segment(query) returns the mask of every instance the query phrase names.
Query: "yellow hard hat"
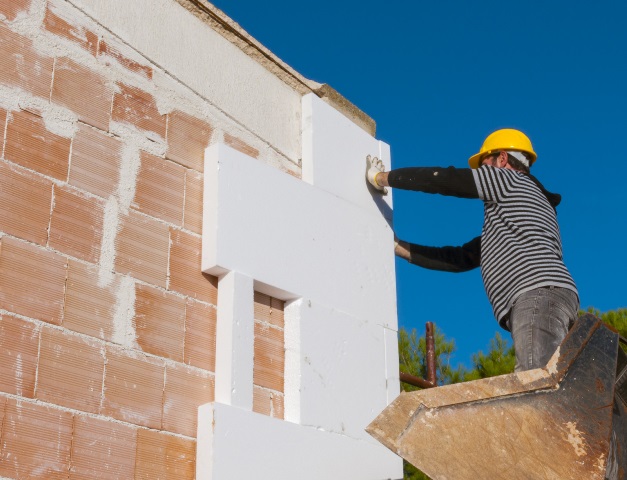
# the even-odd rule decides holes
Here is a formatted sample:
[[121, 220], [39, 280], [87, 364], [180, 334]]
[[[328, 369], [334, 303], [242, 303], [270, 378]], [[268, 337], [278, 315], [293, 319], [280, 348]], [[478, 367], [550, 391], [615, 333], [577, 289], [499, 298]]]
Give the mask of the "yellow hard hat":
[[469, 164], [471, 168], [475, 169], [479, 167], [481, 158], [490, 153], [498, 151], [509, 150], [520, 151], [526, 153], [530, 161], [530, 165], [534, 163], [537, 157], [533, 149], [530, 139], [521, 131], [514, 129], [500, 129], [490, 134], [485, 140], [479, 152], [469, 158]]

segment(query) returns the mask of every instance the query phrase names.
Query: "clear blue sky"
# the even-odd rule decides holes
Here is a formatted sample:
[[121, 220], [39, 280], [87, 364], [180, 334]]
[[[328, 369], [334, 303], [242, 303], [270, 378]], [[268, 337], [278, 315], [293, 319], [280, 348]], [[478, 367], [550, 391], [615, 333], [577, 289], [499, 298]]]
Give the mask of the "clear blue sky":
[[[539, 158], [532, 171], [548, 189], [564, 196], [558, 211], [566, 262], [579, 287], [582, 307], [594, 306], [603, 311], [627, 306], [627, 135], [627, 3], [623, 0], [494, 1], [320, 0], [308, 3], [291, 0], [215, 0], [215, 4], [285, 62], [310, 79], [329, 84], [377, 121], [377, 137], [391, 145], [393, 166], [467, 166], [467, 158], [478, 151], [486, 135], [500, 127], [520, 128], [530, 136]], [[487, 349], [490, 338], [499, 330], [486, 297], [479, 271], [457, 274], [424, 270], [397, 260], [399, 326], [424, 330], [424, 321], [433, 321], [458, 345], [454, 361], [470, 365], [471, 353]], [[394, 191], [395, 228], [400, 238], [428, 245], [459, 245], [481, 233], [482, 202], [408, 192]]]

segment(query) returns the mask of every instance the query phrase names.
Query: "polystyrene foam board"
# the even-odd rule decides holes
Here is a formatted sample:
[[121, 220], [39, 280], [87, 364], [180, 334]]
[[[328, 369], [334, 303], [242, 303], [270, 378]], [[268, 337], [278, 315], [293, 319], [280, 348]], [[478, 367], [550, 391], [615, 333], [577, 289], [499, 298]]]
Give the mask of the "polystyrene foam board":
[[367, 442], [310, 427], [306, 427], [217, 403], [200, 406], [198, 428], [198, 458], [196, 476], [197, 480], [228, 480], [250, 478], [265, 480], [344, 480], [349, 479], [370, 480], [399, 479], [403, 477], [402, 460], [382, 445]]
[[222, 144], [216, 144], [206, 150], [205, 165], [202, 271], [218, 276], [227, 271], [237, 271], [255, 280], [335, 308], [352, 316], [384, 325], [396, 325], [396, 296], [392, 229], [378, 211], [370, 211], [275, 169]]
[[368, 185], [365, 180], [367, 155], [380, 158], [386, 166], [386, 171], [391, 168], [390, 150], [388, 145], [375, 139], [334, 108], [312, 93], [302, 98], [303, 126], [303, 137], [302, 174], [303, 180], [336, 196], [344, 199], [368, 211], [383, 216], [390, 222], [392, 221], [392, 195], [383, 196]]
[[387, 396], [387, 403], [389, 404], [399, 396], [400, 392], [400, 378], [398, 340], [398, 330], [383, 327], [385, 350], [385, 372]]
[[301, 344], [300, 349], [300, 423], [362, 439], [368, 442], [376, 443], [363, 429], [388, 405], [386, 364], [395, 361], [398, 369], [398, 358], [386, 360], [385, 327], [367, 322], [314, 302], [305, 301], [301, 304], [300, 319]]
[[234, 271], [226, 274], [219, 279], [219, 290], [217, 316], [216, 344], [215, 383], [215, 397], [216, 401], [246, 409], [252, 410], [253, 402], [254, 327], [254, 302], [253, 279]]

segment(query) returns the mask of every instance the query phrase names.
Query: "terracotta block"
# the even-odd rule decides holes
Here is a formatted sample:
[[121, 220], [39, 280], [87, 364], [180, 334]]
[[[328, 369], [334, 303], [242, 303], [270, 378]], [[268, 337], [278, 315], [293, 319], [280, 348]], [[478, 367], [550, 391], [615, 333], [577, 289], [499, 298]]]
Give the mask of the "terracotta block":
[[225, 132], [224, 135], [224, 140], [225, 144], [230, 146], [235, 149], [251, 157], [255, 158], [259, 158], [259, 151], [238, 138]]
[[110, 421], [104, 420], [83, 415], [76, 415], [74, 419], [74, 427], [72, 447], [71, 466], [69, 473], [69, 480], [91, 480], [95, 478], [105, 480], [132, 479], [134, 475], [136, 445], [137, 447], [137, 428]]
[[201, 268], [201, 238], [196, 237], [176, 229], [171, 228], [170, 269], [169, 267], [170, 276], [169, 289], [212, 304], [217, 304], [217, 278], [213, 276], [202, 273]]
[[42, 331], [39, 363], [35, 398], [51, 403], [95, 414], [99, 411], [101, 401], [104, 366], [104, 347], [97, 341], [86, 340], [78, 336], [46, 327]]
[[166, 366], [166, 378], [164, 396], [163, 418], [162, 429], [195, 438], [197, 433], [197, 426], [198, 406], [214, 401], [215, 383], [214, 376], [207, 372], [201, 372], [196, 369], [180, 364], [170, 365]]
[[186, 311], [184, 358], [185, 363], [209, 371], [215, 372], [216, 338], [216, 334], [217, 312], [214, 306], [188, 299]]
[[284, 328], [284, 306], [285, 302], [262, 293], [254, 291], [254, 319], [265, 322], [280, 328]]
[[138, 429], [135, 480], [169, 479], [184, 480], [195, 480], [195, 462], [196, 442], [190, 439], [186, 439], [160, 432], [150, 430]]
[[129, 274], [133, 277], [161, 287], [166, 287], [169, 242], [168, 227], [156, 220], [144, 216], [132, 210], [128, 214], [120, 219], [120, 229], [116, 238], [116, 252], [115, 267], [117, 272], [124, 274]]
[[108, 130], [113, 95], [113, 91], [107, 84], [104, 78], [89, 69], [78, 64], [66, 58], [58, 58], [55, 64], [51, 100], [68, 108], [78, 115], [79, 120], [102, 130]]
[[5, 416], [2, 431], [2, 449], [0, 455], [0, 476], [8, 478], [54, 480], [67, 479], [67, 472], [69, 467], [72, 436], [72, 413], [48, 407], [9, 398], [6, 403]]
[[183, 353], [185, 333], [185, 299], [152, 287], [136, 284], [135, 316], [134, 320], [137, 337], [137, 342], [144, 352], [179, 361], [183, 361]]
[[7, 164], [3, 162], [0, 166], [0, 212], [0, 230], [6, 233], [44, 246], [48, 239], [48, 226], [50, 219], [52, 196], [52, 182], [22, 169]]
[[12, 312], [58, 325], [61, 323], [66, 275], [66, 259], [59, 255], [8, 237], [2, 237], [0, 249], [0, 308]]
[[98, 266], [85, 265], [73, 260], [68, 260], [68, 267], [63, 324], [65, 328], [104, 340], [111, 340], [113, 335], [113, 321], [116, 299], [115, 285], [104, 287], [98, 286]]
[[161, 428], [164, 380], [164, 361], [147, 357], [136, 352], [125, 351], [108, 345], [107, 350], [107, 363], [105, 372], [104, 393], [103, 405], [100, 413], [133, 424], [157, 429]]
[[129, 123], [140, 129], [153, 132], [165, 139], [166, 127], [166, 116], [159, 114], [154, 97], [146, 92], [134, 87], [123, 84], [119, 84], [119, 88], [120, 92], [114, 95], [112, 115], [112, 120], [119, 122]]
[[[6, 404], [8, 397], [7, 397], [0, 395], [0, 437], [2, 433], [2, 426], [4, 421], [4, 417], [6, 406]], [[2, 444], [0, 442], [0, 453], [2, 448]]]
[[34, 324], [8, 315], [0, 316], [0, 391], [22, 397], [33, 398], [38, 357], [39, 339], [40, 329]]
[[64, 253], [93, 263], [97, 262], [100, 255], [104, 209], [103, 201], [82, 195], [70, 188], [54, 186], [54, 205], [50, 225], [50, 231], [49, 246]]
[[284, 391], [284, 367], [285, 363], [284, 332], [281, 330], [256, 321], [254, 328], [254, 356], [253, 379], [254, 384], [280, 392]]
[[167, 157], [191, 169], [202, 172], [204, 168], [204, 152], [209, 144], [213, 131], [213, 127], [207, 123], [201, 120], [179, 111], [168, 114], [167, 145], [168, 143]]
[[253, 411], [261, 414], [280, 419], [284, 419], [284, 395], [280, 393], [268, 390], [255, 385], [253, 387]]
[[63, 181], [67, 179], [69, 160], [70, 146], [71, 140], [47, 131], [42, 118], [29, 112], [21, 111], [12, 113], [7, 125], [5, 152], [6, 159], [43, 174]]
[[[123, 55], [120, 50], [103, 39], [99, 43], [99, 55], [105, 55], [110, 57], [129, 70], [139, 74], [151, 80], [153, 75], [153, 70], [150, 66], [143, 65]], [[108, 61], [106, 65], [111, 65]]]
[[53, 34], [63, 37], [77, 44], [95, 56], [97, 52], [98, 44], [98, 36], [84, 26], [77, 24], [76, 19], [64, 18], [63, 13], [48, 4], [44, 20], [44, 28]]
[[185, 200], [184, 217], [183, 227], [187, 229], [202, 235], [203, 195], [203, 175], [193, 170], [187, 170], [186, 175]]
[[106, 198], [115, 193], [119, 180], [122, 145], [119, 139], [107, 135], [93, 128], [83, 125], [79, 125], [79, 129], [75, 136], [72, 147], [71, 163], [69, 177], [69, 184], [78, 187], [96, 195]]
[[[12, 31], [0, 23], [0, 83], [21, 88], [38, 97], [49, 98], [51, 89], [53, 62], [52, 58], [42, 56], [34, 50], [31, 40]], [[10, 5], [15, 5], [14, 0], [2, 0]], [[18, 1], [17, 5], [22, 2]]]
[[16, 18], [19, 13], [28, 11], [31, 4], [31, 0], [0, 0], [0, 15], [3, 15], [8, 21], [12, 21]]
[[0, 108], [0, 135], [2, 135], [2, 144], [0, 148], [0, 152], [3, 151], [6, 126], [7, 120], [7, 111], [4, 109]]
[[134, 204], [139, 211], [177, 225], [182, 225], [185, 190], [185, 169], [177, 164], [149, 154], [141, 152], [141, 165], [137, 177]]

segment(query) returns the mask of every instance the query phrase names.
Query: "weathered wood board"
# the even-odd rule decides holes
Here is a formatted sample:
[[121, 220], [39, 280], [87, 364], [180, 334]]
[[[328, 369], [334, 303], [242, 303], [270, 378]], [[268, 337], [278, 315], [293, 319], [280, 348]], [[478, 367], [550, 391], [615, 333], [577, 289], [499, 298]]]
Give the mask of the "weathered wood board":
[[[489, 479], [494, 480], [573, 479], [604, 480], [610, 452], [616, 460], [608, 471], [613, 479], [624, 479], [627, 438], [626, 407], [619, 397], [614, 401], [618, 349], [618, 335], [607, 328], [591, 314], [580, 318], [546, 367], [529, 371], [402, 394], [379, 415], [367, 429], [372, 436], [435, 480], [466, 480]], [[615, 438], [610, 448], [612, 434]]]

